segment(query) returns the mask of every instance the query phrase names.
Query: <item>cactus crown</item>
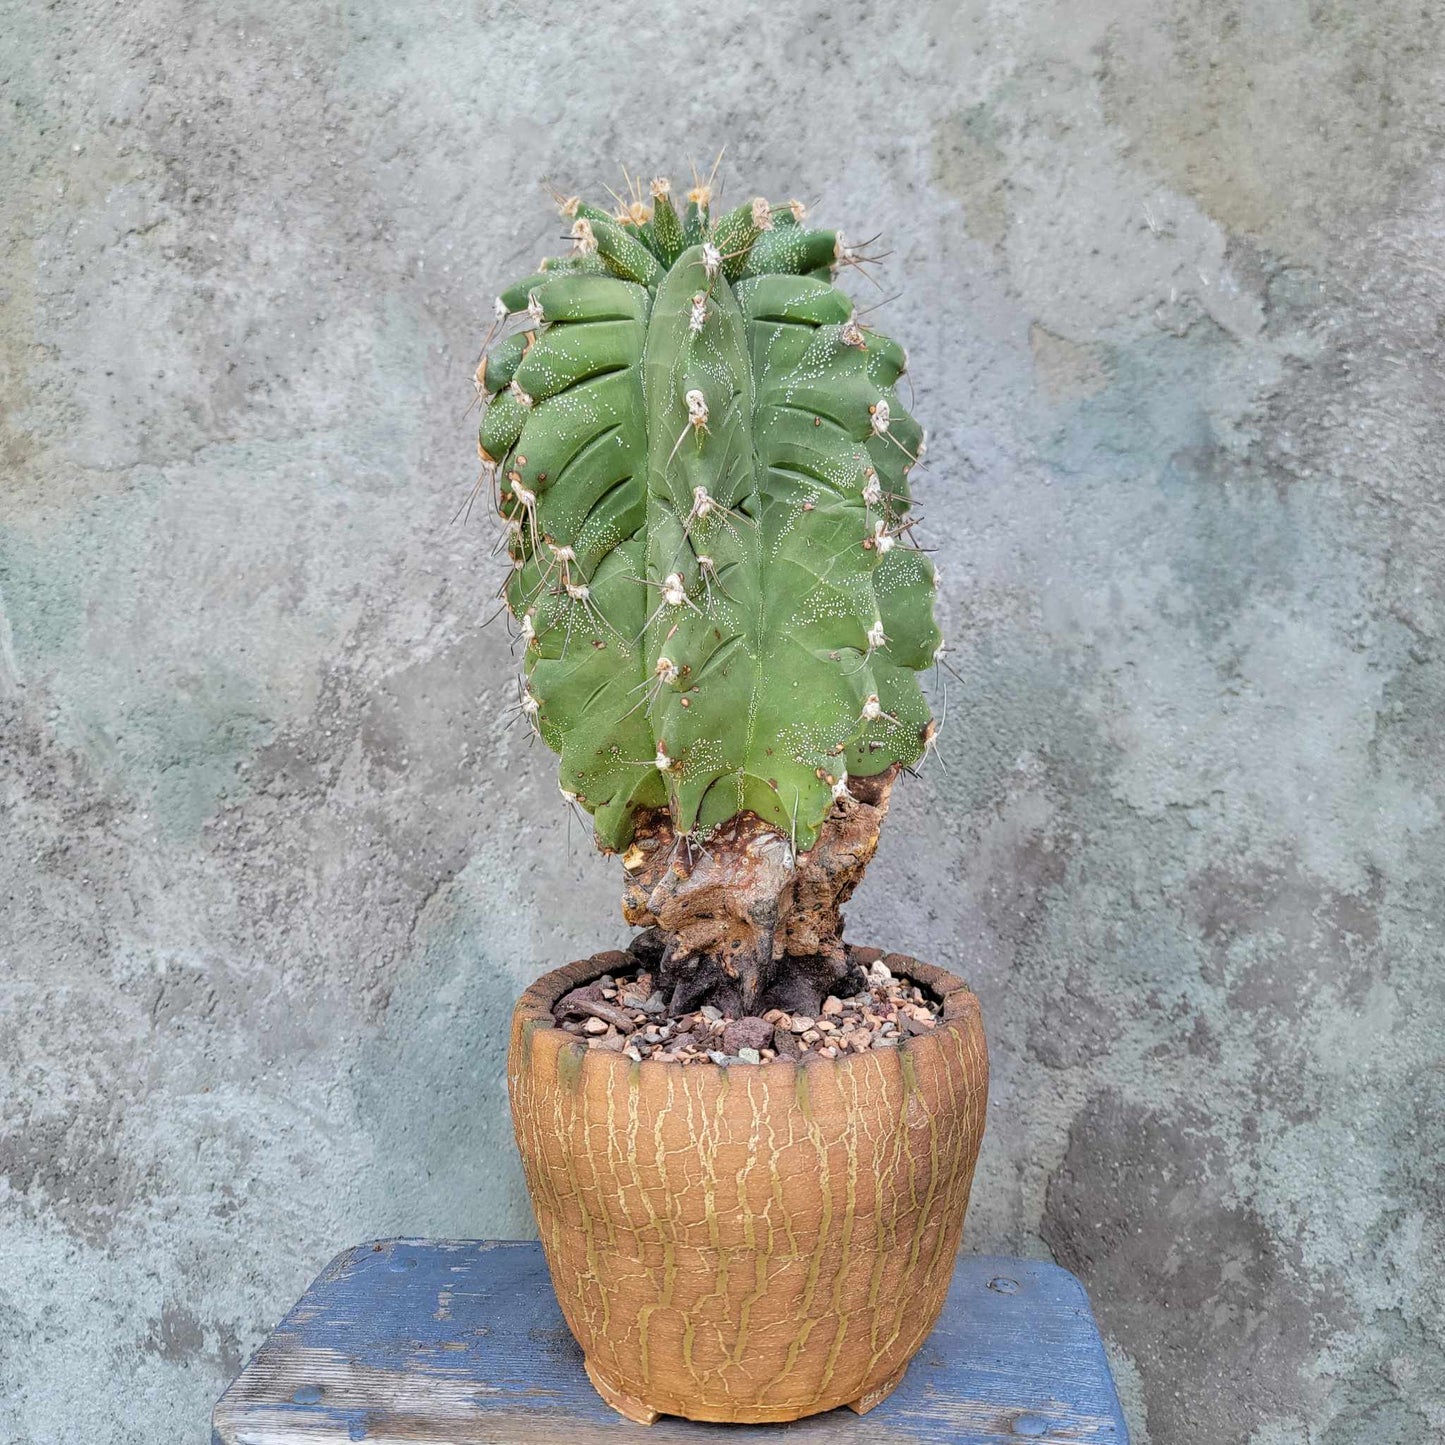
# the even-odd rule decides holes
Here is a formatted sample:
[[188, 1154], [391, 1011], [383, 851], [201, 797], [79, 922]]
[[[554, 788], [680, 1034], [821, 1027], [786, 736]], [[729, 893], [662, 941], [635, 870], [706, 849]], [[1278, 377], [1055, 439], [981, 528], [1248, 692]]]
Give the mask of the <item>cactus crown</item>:
[[486, 481], [494, 490], [511, 567], [504, 594], [526, 645], [520, 710], [561, 757], [562, 792], [592, 814], [600, 846], [625, 849], [644, 810], [666, 810], [674, 833], [701, 837], [740, 814], [752, 813], [806, 851], [853, 780], [918, 761], [934, 731], [915, 673], [932, 665], [939, 649], [932, 564], [909, 540], [909, 475], [924, 438], [893, 389], [906, 364], [903, 349], [862, 322], [832, 278], [840, 265], [860, 260], [835, 231], [807, 228], [800, 205], [751, 200], [714, 218], [708, 186], [696, 186], [679, 214], [666, 181], [653, 181], [650, 206], [637, 193], [615, 213], [565, 199], [574, 249], [503, 292], [476, 380], [488, 403], [478, 442]]

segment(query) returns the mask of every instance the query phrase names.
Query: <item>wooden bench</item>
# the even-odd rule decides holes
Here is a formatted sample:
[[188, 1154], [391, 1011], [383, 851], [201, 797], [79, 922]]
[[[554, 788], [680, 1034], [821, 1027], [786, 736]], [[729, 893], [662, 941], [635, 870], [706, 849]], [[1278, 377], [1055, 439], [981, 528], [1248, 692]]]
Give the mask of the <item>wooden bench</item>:
[[701, 1442], [890, 1445], [1018, 1445], [1027, 1440], [1127, 1445], [1128, 1433], [1085, 1292], [1071, 1273], [1041, 1260], [962, 1256], [943, 1315], [895, 1393], [864, 1418], [844, 1408], [783, 1426], [702, 1425], [665, 1416], [649, 1429], [625, 1420], [602, 1403], [584, 1374], [582, 1358], [558, 1308], [539, 1245], [528, 1242], [400, 1240], [364, 1244], [342, 1253], [326, 1268], [217, 1403], [212, 1419], [215, 1445], [297, 1445], [428, 1442], [432, 1445], [531, 1445], [535, 1442]]

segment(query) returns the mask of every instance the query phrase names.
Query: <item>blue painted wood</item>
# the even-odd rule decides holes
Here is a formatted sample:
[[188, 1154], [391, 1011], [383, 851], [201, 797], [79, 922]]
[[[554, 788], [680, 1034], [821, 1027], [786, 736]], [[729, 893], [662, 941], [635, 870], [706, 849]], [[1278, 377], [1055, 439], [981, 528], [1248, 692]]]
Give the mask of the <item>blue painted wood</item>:
[[1084, 1289], [1065, 1269], [1033, 1259], [962, 1256], [940, 1321], [893, 1395], [864, 1418], [842, 1409], [784, 1426], [718, 1426], [665, 1418], [649, 1429], [626, 1421], [601, 1403], [583, 1372], [582, 1357], [558, 1309], [539, 1245], [520, 1242], [388, 1240], [351, 1248], [327, 1267], [218, 1402], [213, 1415], [214, 1445], [340, 1445], [344, 1442], [525, 1445], [545, 1441], [674, 1443], [787, 1441], [792, 1445], [883, 1445], [1019, 1445], [1028, 1440], [1128, 1445], [1127, 1431]]

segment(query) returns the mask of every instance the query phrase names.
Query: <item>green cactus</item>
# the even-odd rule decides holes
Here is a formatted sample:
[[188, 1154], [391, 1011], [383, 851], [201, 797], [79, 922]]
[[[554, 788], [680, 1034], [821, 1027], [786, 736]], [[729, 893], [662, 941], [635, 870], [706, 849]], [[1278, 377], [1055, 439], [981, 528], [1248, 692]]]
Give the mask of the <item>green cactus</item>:
[[[617, 215], [568, 200], [575, 250], [502, 293], [496, 304], [499, 328], [519, 318], [522, 326], [487, 350], [477, 380], [489, 400], [478, 445], [499, 506], [511, 568], [504, 595], [526, 641], [521, 709], [560, 757], [563, 794], [592, 815], [600, 847], [628, 851], [629, 870], [657, 884], [661, 859], [638, 854], [664, 834], [675, 874], [691, 872], [694, 854], [744, 818], [754, 855], [760, 837], [786, 841], [780, 865], [787, 880], [856, 796], [878, 797], [899, 767], [919, 761], [934, 730], [916, 674], [934, 664], [941, 640], [932, 613], [936, 578], [926, 554], [909, 544], [910, 473], [924, 436], [893, 390], [906, 362], [902, 348], [866, 326], [830, 277], [851, 256], [837, 232], [805, 228], [799, 207], [752, 201], [712, 219], [708, 187], [697, 187], [680, 217], [665, 182], [657, 181], [650, 208], [635, 200]], [[740, 969], [726, 951], [694, 995], [730, 979], [751, 1008], [778, 970], [767, 955]], [[759, 922], [743, 952], [778, 954], [776, 917]], [[697, 966], [710, 949], [672, 941], [669, 962]]]

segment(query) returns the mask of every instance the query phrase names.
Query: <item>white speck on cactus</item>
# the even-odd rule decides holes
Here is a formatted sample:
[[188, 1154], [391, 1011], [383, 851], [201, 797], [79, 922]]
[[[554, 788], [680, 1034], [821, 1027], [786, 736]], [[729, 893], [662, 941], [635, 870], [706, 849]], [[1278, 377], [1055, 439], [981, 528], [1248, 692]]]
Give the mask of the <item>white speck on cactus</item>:
[[702, 247], [703, 262], [706, 273], [710, 280], [716, 277], [720, 268], [722, 259], [720, 251], [711, 241], [705, 241]]
[[845, 769], [833, 783], [831, 789], [832, 795], [835, 801], [841, 801], [848, 791], [847, 787], [848, 775]]
[[867, 639], [870, 651], [883, 647], [888, 642], [881, 619], [876, 621], [867, 633]]
[[579, 217], [574, 222], [571, 233], [573, 238], [575, 251], [581, 255], [588, 255], [594, 253], [597, 248], [597, 243], [593, 229], [587, 217]]
[[706, 518], [716, 506], [705, 487], [699, 486], [694, 488], [694, 499], [693, 514], [698, 518]]
[[865, 503], [869, 506], [877, 506], [882, 498], [881, 484], [875, 471], [870, 467], [865, 473], [866, 481], [862, 493]]
[[752, 203], [752, 221], [754, 226], [761, 231], [767, 231], [773, 229], [773, 222], [770, 203], [763, 197], [756, 197]]
[[563, 563], [570, 563], [576, 560], [575, 550], [569, 545], [557, 546], [552, 544], [551, 549], [556, 560]]
[[590, 597], [590, 588], [584, 584], [574, 584], [568, 581], [564, 586], [568, 595], [573, 601], [586, 602]]
[[679, 573], [673, 572], [665, 577], [662, 589], [663, 598], [668, 605], [675, 607], [683, 606], [687, 601], [687, 597], [683, 579]]
[[514, 496], [520, 505], [525, 509], [530, 509], [536, 503], [536, 494], [517, 481], [513, 481], [511, 485]]
[[520, 405], [525, 408], [531, 408], [533, 404], [533, 398], [523, 390], [514, 378], [509, 385], [509, 390]]
[[886, 398], [881, 398], [869, 408], [873, 433], [882, 436], [888, 433], [891, 417], [890, 408]]
[[692, 335], [700, 334], [704, 328], [707, 317], [706, 295], [700, 292], [692, 296], [689, 323], [689, 329]]
[[520, 629], [522, 638], [529, 643], [535, 639], [535, 626], [532, 613], [527, 611], [522, 617]]
[[881, 555], [890, 552], [896, 540], [889, 534], [886, 528], [886, 524], [881, 519], [875, 523], [873, 543], [875, 549]]
[[670, 196], [671, 190], [671, 184], [669, 179], [665, 177], [654, 177], [650, 184], [650, 193], [654, 199], [659, 199], [665, 196]]
[[536, 291], [529, 291], [527, 311], [529, 319], [534, 326], [540, 326], [544, 319], [542, 307]]
[[505, 321], [509, 314], [509, 310], [505, 302], [500, 295], [494, 300], [494, 314], [498, 322]]
[[655, 675], [665, 683], [670, 685], [676, 681], [680, 675], [680, 670], [674, 662], [665, 656], [659, 656], [654, 669]]

